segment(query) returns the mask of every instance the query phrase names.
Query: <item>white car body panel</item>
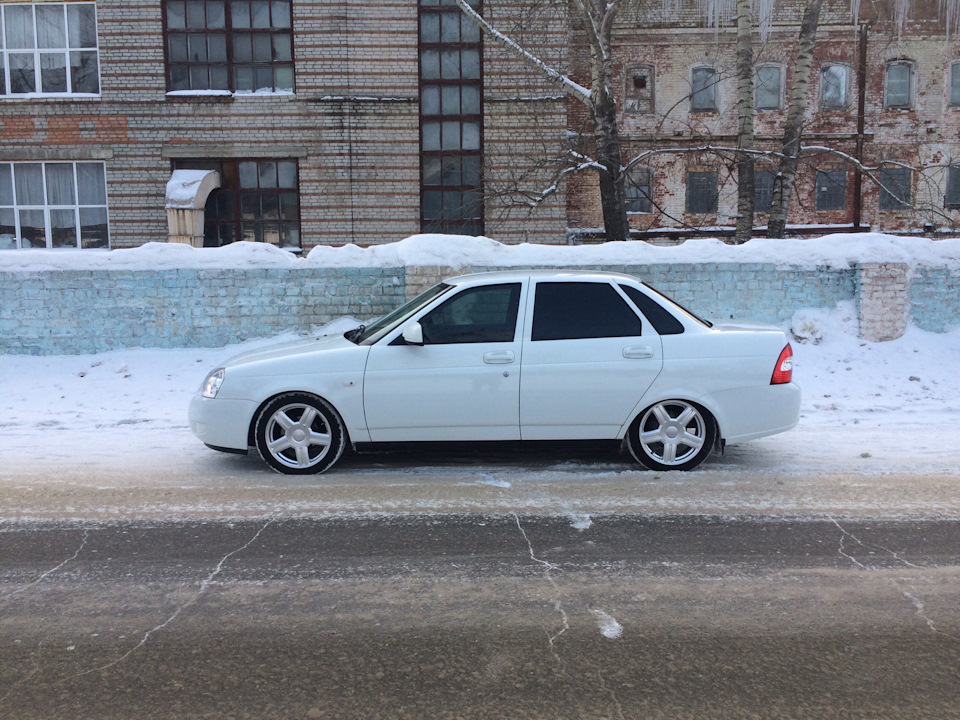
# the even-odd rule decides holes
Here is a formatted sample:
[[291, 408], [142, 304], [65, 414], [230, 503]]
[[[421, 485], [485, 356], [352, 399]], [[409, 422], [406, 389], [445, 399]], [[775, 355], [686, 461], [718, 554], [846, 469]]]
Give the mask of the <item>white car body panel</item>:
[[[387, 332], [359, 345], [338, 334], [312, 338], [245, 353], [226, 361], [224, 378], [216, 399], [195, 396], [188, 409], [191, 428], [202, 441], [217, 448], [247, 450], [259, 408], [275, 396], [296, 391], [322, 397], [339, 412], [351, 443], [434, 441], [624, 439], [633, 420], [648, 407], [669, 400], [684, 400], [706, 408], [716, 421], [720, 437], [731, 444], [793, 428], [799, 416], [800, 390], [794, 383], [770, 385], [775, 362], [788, 341], [779, 327], [751, 324], [727, 324], [708, 327], [629, 276], [588, 272], [517, 271], [466, 276], [445, 281], [454, 288], [423, 305]], [[602, 283], [612, 286], [641, 322], [641, 333], [635, 336], [530, 341], [537, 285], [550, 281]], [[507, 342], [456, 342], [420, 345], [401, 344], [404, 329], [467, 289], [484, 285], [521, 283], [521, 292], [513, 341]], [[621, 287], [630, 286], [666, 310], [680, 326], [660, 335]]]

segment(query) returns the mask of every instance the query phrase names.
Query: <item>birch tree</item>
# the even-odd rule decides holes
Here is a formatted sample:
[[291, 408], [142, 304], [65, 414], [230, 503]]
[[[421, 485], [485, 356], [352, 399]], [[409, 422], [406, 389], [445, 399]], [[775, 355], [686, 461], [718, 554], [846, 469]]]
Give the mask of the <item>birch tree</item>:
[[623, 163], [618, 125], [618, 110], [612, 87], [612, 35], [615, 20], [624, 0], [572, 0], [571, 11], [575, 13], [575, 20], [582, 24], [590, 49], [590, 88], [582, 86], [558, 68], [552, 66], [535, 56], [511, 38], [493, 26], [463, 0], [455, 0], [461, 11], [474, 20], [488, 37], [555, 84], [569, 96], [584, 105], [590, 117], [595, 148], [593, 157], [574, 157], [577, 169], [592, 168], [598, 173], [605, 238], [611, 241], [627, 240], [629, 236], [629, 224], [625, 204]]

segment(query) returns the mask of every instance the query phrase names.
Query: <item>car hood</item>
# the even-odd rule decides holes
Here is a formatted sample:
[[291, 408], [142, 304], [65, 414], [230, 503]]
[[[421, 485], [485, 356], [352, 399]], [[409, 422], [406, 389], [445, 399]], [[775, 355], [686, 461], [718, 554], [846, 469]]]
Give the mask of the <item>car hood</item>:
[[329, 334], [279, 343], [262, 348], [241, 353], [228, 359], [223, 366], [227, 368], [245, 366], [278, 359], [287, 359], [303, 355], [340, 349], [345, 347], [356, 348], [357, 346], [344, 338], [342, 334]]

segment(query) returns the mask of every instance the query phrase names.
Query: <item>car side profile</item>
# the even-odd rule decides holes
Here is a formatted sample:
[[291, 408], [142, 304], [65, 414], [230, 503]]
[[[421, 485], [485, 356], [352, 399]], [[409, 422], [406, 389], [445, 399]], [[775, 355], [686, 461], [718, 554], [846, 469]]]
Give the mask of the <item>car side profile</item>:
[[792, 381], [792, 350], [782, 329], [764, 324], [708, 324], [633, 276], [601, 272], [515, 271], [474, 274], [445, 280], [375, 322], [347, 332], [294, 341], [238, 355], [208, 374], [189, 407], [190, 427], [199, 439], [214, 449], [243, 453], [254, 446], [268, 465], [285, 474], [320, 473], [332, 467], [348, 445], [458, 441], [572, 440], [620, 440], [637, 462], [652, 470], [689, 470], [699, 465], [714, 449], [794, 428], [799, 418], [800, 390]]

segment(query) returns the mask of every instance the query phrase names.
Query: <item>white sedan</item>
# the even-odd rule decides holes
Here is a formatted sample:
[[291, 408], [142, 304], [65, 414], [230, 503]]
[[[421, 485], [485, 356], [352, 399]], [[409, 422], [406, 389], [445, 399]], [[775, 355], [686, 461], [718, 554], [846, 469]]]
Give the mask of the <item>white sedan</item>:
[[656, 470], [688, 470], [700, 464], [715, 448], [789, 430], [799, 421], [800, 390], [792, 381], [792, 350], [783, 331], [773, 326], [750, 324], [710, 325], [632, 276], [597, 272], [517, 271], [468, 275], [443, 281], [374, 323], [346, 332], [290, 342], [236, 356], [209, 374], [188, 408], [191, 430], [213, 449], [245, 453], [252, 445], [272, 468], [286, 474], [322, 473], [336, 462], [348, 444], [359, 450], [374, 444], [432, 441], [618, 440], [642, 466]]

